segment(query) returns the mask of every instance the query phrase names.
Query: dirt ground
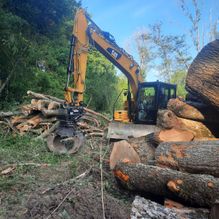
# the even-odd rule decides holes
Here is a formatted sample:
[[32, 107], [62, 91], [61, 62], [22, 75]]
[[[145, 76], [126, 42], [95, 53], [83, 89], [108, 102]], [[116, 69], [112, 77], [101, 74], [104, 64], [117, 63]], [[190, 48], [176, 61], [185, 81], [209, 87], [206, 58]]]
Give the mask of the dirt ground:
[[[109, 154], [111, 146], [105, 139], [100, 138], [98, 139], [88, 139], [79, 152], [75, 155], [67, 156], [69, 155], [54, 155], [53, 159], [48, 159], [47, 157], [51, 156], [46, 149], [45, 143], [39, 144], [36, 147], [43, 147], [33, 156], [44, 156], [49, 160], [38, 165], [32, 157], [28, 157], [22, 162], [18, 162], [19, 158], [16, 157], [16, 152], [13, 158], [13, 164], [19, 164], [10, 172], [4, 175], [0, 175], [0, 218], [12, 219], [17, 218], [27, 219], [32, 218], [51, 218], [55, 219], [88, 218], [103, 218], [104, 212], [106, 218], [130, 218], [131, 204], [134, 196], [119, 187], [112, 174], [109, 168]], [[7, 156], [3, 156], [5, 151], [2, 151], [2, 155], [0, 165], [0, 172], [8, 166], [15, 167], [7, 164], [12, 162], [6, 159]], [[100, 163], [100, 152], [102, 155], [102, 169]], [[103, 189], [103, 193], [101, 193], [101, 184]], [[101, 179], [101, 168], [102, 170], [102, 182]], [[101, 153], [100, 146], [103, 148]]]

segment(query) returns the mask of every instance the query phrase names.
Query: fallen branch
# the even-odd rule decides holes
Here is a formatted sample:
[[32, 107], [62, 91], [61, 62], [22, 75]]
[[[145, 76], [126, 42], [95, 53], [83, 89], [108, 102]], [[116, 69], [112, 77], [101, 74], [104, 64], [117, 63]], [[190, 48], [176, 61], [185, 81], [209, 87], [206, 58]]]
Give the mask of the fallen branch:
[[92, 133], [88, 133], [85, 135], [86, 137], [93, 136], [103, 137], [104, 135], [104, 133], [102, 132], [98, 133], [97, 131], [97, 133], [93, 132]]
[[59, 204], [50, 214], [48, 217], [45, 218], [48, 219], [53, 215], [51, 214], [54, 214], [64, 202], [73, 191], [75, 191], [75, 188], [71, 189], [61, 202]]
[[15, 111], [13, 112], [0, 112], [0, 118], [9, 117], [21, 114], [21, 112], [19, 111]]
[[90, 109], [86, 108], [84, 108], [85, 111], [97, 116], [98, 116], [104, 119], [105, 121], [110, 122], [111, 120], [102, 114], [94, 111]]
[[81, 174], [71, 179], [65, 181], [61, 183], [59, 183], [57, 184], [52, 187], [48, 188], [41, 193], [42, 194], [44, 194], [50, 191], [55, 189], [56, 188], [60, 186], [63, 186], [68, 184], [75, 183], [77, 180], [85, 178], [90, 172], [91, 171], [93, 167], [90, 167], [90, 168]]
[[51, 128], [45, 131], [39, 136], [34, 139], [38, 140], [36, 139], [41, 139], [46, 138], [46, 137], [57, 129], [60, 123], [60, 121], [57, 121]]
[[19, 134], [19, 133], [16, 128], [15, 129], [9, 120], [5, 118], [5, 120], [4, 118], [5, 122], [2, 122], [6, 125], [12, 130], [16, 133]]
[[64, 103], [65, 101], [61, 99], [48, 95], [46, 95], [30, 91], [27, 91], [28, 96], [31, 96], [37, 99], [42, 99], [54, 101], [61, 103]]

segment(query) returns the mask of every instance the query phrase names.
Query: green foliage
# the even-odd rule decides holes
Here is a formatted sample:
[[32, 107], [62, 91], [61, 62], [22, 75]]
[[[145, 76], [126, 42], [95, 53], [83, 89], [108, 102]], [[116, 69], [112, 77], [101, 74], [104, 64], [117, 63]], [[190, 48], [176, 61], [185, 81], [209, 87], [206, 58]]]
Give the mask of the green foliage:
[[91, 97], [91, 107], [98, 111], [102, 111], [111, 112], [113, 104], [117, 96], [117, 87], [116, 89], [117, 79], [116, 72], [114, 66], [97, 51], [92, 49], [88, 57], [87, 75], [86, 80], [86, 91], [85, 102], [87, 102]]
[[[0, 0], [0, 30], [0, 47], [1, 51], [0, 58], [0, 89], [8, 79], [8, 83], [0, 92], [1, 99], [0, 104], [0, 108], [7, 108], [13, 104], [23, 102], [27, 90], [48, 94], [63, 98], [64, 89], [66, 78], [67, 61], [69, 52], [69, 41], [73, 22], [72, 18], [75, 12], [76, 8], [80, 7], [81, 3], [75, 0], [65, 0], [61, 1], [41, 0], [37, 1], [33, 0], [7, 0], [9, 1]], [[86, 84], [85, 104], [92, 97], [90, 106], [99, 111], [111, 112], [113, 103], [116, 98], [118, 92], [117, 85], [117, 78], [114, 66], [95, 50], [91, 50], [88, 60]]]
[[177, 96], [185, 97], [187, 92], [186, 93], [185, 87], [185, 83], [187, 72], [185, 71], [177, 71], [172, 75], [171, 80], [170, 82], [174, 84], [177, 84]]
[[120, 110], [124, 108], [124, 104], [127, 99], [127, 97], [128, 96], [124, 95], [124, 91], [126, 91], [128, 86], [127, 83], [128, 85], [127, 78], [123, 75], [119, 75], [117, 81], [118, 79], [117, 86], [117, 90], [118, 96], [121, 92], [121, 94], [119, 98], [116, 103], [115, 108], [116, 110]]
[[9, 11], [28, 22], [36, 34], [37, 33], [53, 35], [58, 31], [64, 19], [67, 19], [71, 17], [75, 9], [81, 5], [74, 0], [66, 0], [62, 1], [58, 0], [36, 0], [38, 1], [32, 0], [7, 0], [3, 6], [3, 8]]

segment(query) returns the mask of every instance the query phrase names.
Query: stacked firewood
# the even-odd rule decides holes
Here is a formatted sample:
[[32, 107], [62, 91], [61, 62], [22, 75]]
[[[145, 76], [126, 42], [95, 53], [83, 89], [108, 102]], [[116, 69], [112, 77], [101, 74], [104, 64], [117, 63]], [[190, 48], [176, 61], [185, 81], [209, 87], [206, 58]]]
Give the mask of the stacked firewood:
[[[24, 134], [28, 132], [34, 133], [36, 136], [36, 138], [46, 138], [47, 136], [55, 131], [59, 124], [57, 117], [60, 113], [59, 109], [64, 102], [63, 100], [55, 97], [29, 91], [26, 93], [32, 98], [30, 104], [22, 105], [18, 111], [10, 112], [0, 112], [0, 124], [1, 128], [6, 130], [10, 130], [19, 134]], [[110, 120], [105, 116], [90, 109], [84, 108], [86, 113], [84, 115], [77, 124], [78, 128], [87, 136], [103, 136], [106, 128]]]
[[[133, 203], [132, 218], [144, 217], [147, 218], [206, 218], [210, 217], [215, 219], [219, 217], [219, 118], [219, 40], [216, 40], [202, 49], [189, 68], [186, 83], [187, 90], [189, 93], [186, 101], [181, 98], [171, 99], [168, 104], [167, 110], [162, 110], [158, 112], [157, 124], [161, 129], [160, 131], [149, 135], [144, 138], [144, 149], [152, 151], [147, 159], [143, 159], [142, 153], [137, 150], [143, 146], [135, 143], [130, 139], [126, 142], [122, 141], [115, 146], [113, 154], [118, 154], [117, 157], [111, 155], [111, 161], [114, 174], [120, 183], [129, 190], [136, 191], [152, 201], [137, 197]], [[119, 151], [118, 144], [123, 144], [123, 148], [130, 151], [128, 158], [124, 153]], [[122, 160], [118, 157], [120, 152]], [[173, 210], [167, 210], [170, 206]], [[117, 148], [118, 153], [114, 152]]]

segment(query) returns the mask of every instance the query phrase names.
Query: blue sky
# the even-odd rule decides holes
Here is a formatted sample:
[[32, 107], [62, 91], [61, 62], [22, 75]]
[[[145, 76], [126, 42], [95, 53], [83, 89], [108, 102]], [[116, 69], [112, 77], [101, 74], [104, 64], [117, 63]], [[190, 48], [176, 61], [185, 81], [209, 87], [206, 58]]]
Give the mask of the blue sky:
[[[163, 25], [163, 29], [164, 33], [178, 35], [187, 34], [187, 42], [190, 47], [190, 52], [192, 56], [196, 56], [196, 52], [193, 47], [189, 36], [189, 32], [190, 23], [180, 8], [178, 0], [82, 0], [82, 5], [91, 15], [94, 21], [101, 29], [109, 32], [115, 37], [117, 44], [127, 50], [127, 44], [131, 42], [131, 38], [135, 32], [147, 27], [148, 25], [156, 23], [162, 21]], [[198, 3], [201, 9], [203, 20], [203, 29], [207, 29], [207, 24], [209, 20], [209, 13], [210, 9], [214, 18], [219, 18], [219, 0], [198, 0]], [[137, 61], [138, 61], [137, 53], [131, 51], [127, 51], [132, 54]], [[188, 7], [192, 7], [191, 0], [185, 0]]]

